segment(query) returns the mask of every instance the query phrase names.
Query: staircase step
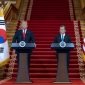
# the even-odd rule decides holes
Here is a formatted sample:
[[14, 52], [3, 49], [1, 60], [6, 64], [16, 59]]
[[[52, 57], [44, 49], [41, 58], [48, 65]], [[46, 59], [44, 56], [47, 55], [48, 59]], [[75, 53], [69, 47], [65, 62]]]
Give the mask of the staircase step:
[[[77, 55], [76, 41], [74, 29], [73, 21], [68, 21], [70, 20], [64, 21], [65, 20], [60, 21], [54, 20], [44, 20], [46, 21], [40, 20], [35, 20], [31, 21], [27, 21], [29, 22], [29, 28], [33, 33], [35, 37], [36, 42], [36, 46], [37, 45], [35, 49], [34, 48], [31, 56], [30, 69], [30, 77], [33, 78], [56, 78], [57, 68], [58, 67], [57, 64], [57, 59], [56, 52], [55, 50], [51, 48], [51, 43], [53, 43], [53, 42], [55, 38], [55, 37], [59, 31], [59, 25], [60, 27], [61, 23], [66, 24], [67, 32], [71, 38], [72, 42], [75, 44], [75, 48], [71, 50], [70, 55], [69, 70], [70, 78], [80, 78], [80, 74], [78, 60], [79, 59]], [[8, 28], [10, 29], [7, 29], [9, 44], [11, 45], [11, 43], [13, 36], [15, 32], [15, 29]], [[12, 75], [14, 79], [17, 75], [18, 66], [17, 64], [17, 60], [16, 58], [13, 70], [13, 74]], [[10, 51], [11, 57], [15, 56], [15, 54], [12, 54], [12, 51]], [[8, 72], [8, 69], [9, 65], [7, 65], [5, 71]], [[82, 43], [82, 40], [79, 42]]]
[[[56, 76], [56, 73], [31, 73], [30, 76], [32, 78], [56, 78], [57, 74]], [[74, 73], [70, 73], [70, 76], [68, 77], [73, 78], [79, 78], [80, 76], [80, 74], [78, 73], [74, 74], [76, 73], [72, 74]], [[13, 77], [16, 77], [17, 75], [17, 73], [13, 74]]]
[[[41, 68], [45, 67], [52, 68], [56, 68], [57, 66], [57, 64], [30, 64], [30, 68], [39, 68], [43, 67]], [[79, 65], [77, 64], [73, 64], [69, 63], [69, 68], [74, 68], [72, 69], [79, 68]], [[16, 62], [15, 67], [17, 67], [17, 63]]]
[[[42, 73], [40, 74], [47, 73], [57, 73], [57, 72], [56, 68], [45, 68], [41, 67], [43, 68], [30, 68], [30, 73]], [[71, 73], [75, 73], [73, 74], [79, 73], [79, 69], [78, 68], [76, 69], [71, 69], [73, 68], [69, 69], [70, 74]], [[15, 73], [19, 72], [18, 71], [18, 69], [16, 68], [12, 71]], [[6, 70], [6, 72], [7, 72], [7, 71]]]

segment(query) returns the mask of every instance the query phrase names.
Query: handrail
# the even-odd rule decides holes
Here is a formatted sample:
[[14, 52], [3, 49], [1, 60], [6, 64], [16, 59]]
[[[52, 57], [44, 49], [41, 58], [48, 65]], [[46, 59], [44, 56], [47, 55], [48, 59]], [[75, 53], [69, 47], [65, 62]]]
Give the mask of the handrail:
[[9, 1], [4, 8], [4, 14], [5, 16], [10, 7], [11, 3]]
[[12, 2], [8, 2], [6, 6], [4, 8], [4, 15], [5, 19], [7, 19], [12, 11], [16, 14], [18, 14], [18, 9], [12, 4], [10, 3]]

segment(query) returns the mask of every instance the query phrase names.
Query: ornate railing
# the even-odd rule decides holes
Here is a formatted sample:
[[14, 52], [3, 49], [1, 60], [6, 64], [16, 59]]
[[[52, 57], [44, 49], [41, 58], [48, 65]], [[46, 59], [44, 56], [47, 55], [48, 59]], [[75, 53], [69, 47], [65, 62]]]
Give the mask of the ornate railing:
[[69, 4], [70, 16], [71, 20], [74, 20], [75, 18], [73, 6], [73, 4], [72, 0], [69, 0]]
[[85, 71], [84, 64], [82, 56], [82, 52], [81, 43], [79, 30], [79, 26], [78, 21], [74, 21], [74, 28], [76, 41], [76, 46], [78, 59], [79, 68], [80, 76], [81, 80], [85, 82]]

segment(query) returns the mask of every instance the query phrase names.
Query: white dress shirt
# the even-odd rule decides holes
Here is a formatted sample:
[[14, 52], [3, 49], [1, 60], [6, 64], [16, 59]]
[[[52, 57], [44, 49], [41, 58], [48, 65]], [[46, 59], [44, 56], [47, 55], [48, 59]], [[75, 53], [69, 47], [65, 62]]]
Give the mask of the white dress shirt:
[[25, 33], [26, 35], [27, 29], [23, 29], [23, 33]]
[[61, 38], [62, 40], [62, 36], [64, 40], [65, 34], [66, 33], [62, 34], [61, 33]]

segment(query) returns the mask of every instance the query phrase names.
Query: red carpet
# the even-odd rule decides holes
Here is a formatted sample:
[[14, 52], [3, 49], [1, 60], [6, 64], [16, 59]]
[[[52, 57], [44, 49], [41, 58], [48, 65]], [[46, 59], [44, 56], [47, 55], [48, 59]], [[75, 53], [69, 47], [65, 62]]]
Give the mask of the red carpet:
[[[31, 31], [33, 31], [35, 38], [37, 46], [36, 49], [35, 48], [31, 57], [30, 75], [31, 78], [56, 78], [56, 74], [57, 70], [56, 68], [57, 66], [57, 62], [56, 55], [55, 51], [50, 48], [50, 46], [54, 39], [57, 33], [58, 33], [59, 27], [61, 24], [65, 24], [66, 26], [67, 32], [70, 36], [73, 43], [75, 43], [75, 37], [74, 28], [73, 21], [66, 20], [68, 21], [62, 20], [63, 21], [59, 20], [61, 21], [53, 20], [34, 20], [29, 22], [29, 27]], [[71, 79], [76, 78], [76, 79], [78, 78], [79, 80], [80, 76], [79, 72], [78, 59], [77, 55], [76, 46], [70, 53], [70, 61], [69, 72], [69, 76]], [[16, 77], [17, 69], [17, 64], [16, 64], [14, 69], [13, 78]]]
[[[29, 27], [30, 29], [34, 34], [37, 46], [36, 49], [35, 48], [31, 57], [30, 73], [30, 77], [31, 77], [34, 83], [30, 85], [55, 85], [51, 83], [55, 80], [57, 71], [56, 66], [57, 68], [57, 62], [56, 55], [55, 51], [50, 48], [50, 46], [59, 30], [59, 26], [63, 24], [66, 25], [67, 32], [70, 36], [73, 43], [76, 43], [75, 38], [74, 26], [73, 21], [70, 21], [69, 5], [68, 0], [34, 0], [33, 8], [32, 10], [31, 21], [29, 21]], [[67, 84], [68, 85], [83, 85], [83, 84], [80, 79], [80, 75], [79, 70], [78, 60], [76, 46], [75, 47], [70, 53], [70, 57], [69, 76], [73, 83], [71, 84]], [[13, 76], [13, 78], [16, 78], [17, 74], [17, 64], [15, 64]], [[12, 85], [16, 85], [15, 80], [11, 81], [13, 80], [9, 81], [8, 80], [7, 84]], [[56, 84], [56, 85], [60, 85], [61, 84]], [[66, 84], [62, 84], [62, 85], [66, 85]], [[4, 83], [3, 85], [5, 85]], [[25, 85], [24, 83], [23, 85]], [[74, 79], [76, 80], [73, 80]]]
[[[45, 79], [40, 80], [42, 79], [37, 79], [33, 80], [33, 83], [31, 84], [16, 84], [15, 80], [11, 80], [7, 82], [2, 84], [3, 85], [84, 85], [84, 83], [82, 83], [82, 81], [78, 79], [74, 80], [72, 80], [72, 84], [53, 84], [53, 80]], [[36, 83], [35, 84], [35, 82], [36, 82]]]
[[34, 4], [33, 2], [33, 6], [31, 18], [33, 20], [49, 20], [47, 19], [52, 20], [69, 20], [70, 18], [69, 5], [69, 0], [33, 0]]

